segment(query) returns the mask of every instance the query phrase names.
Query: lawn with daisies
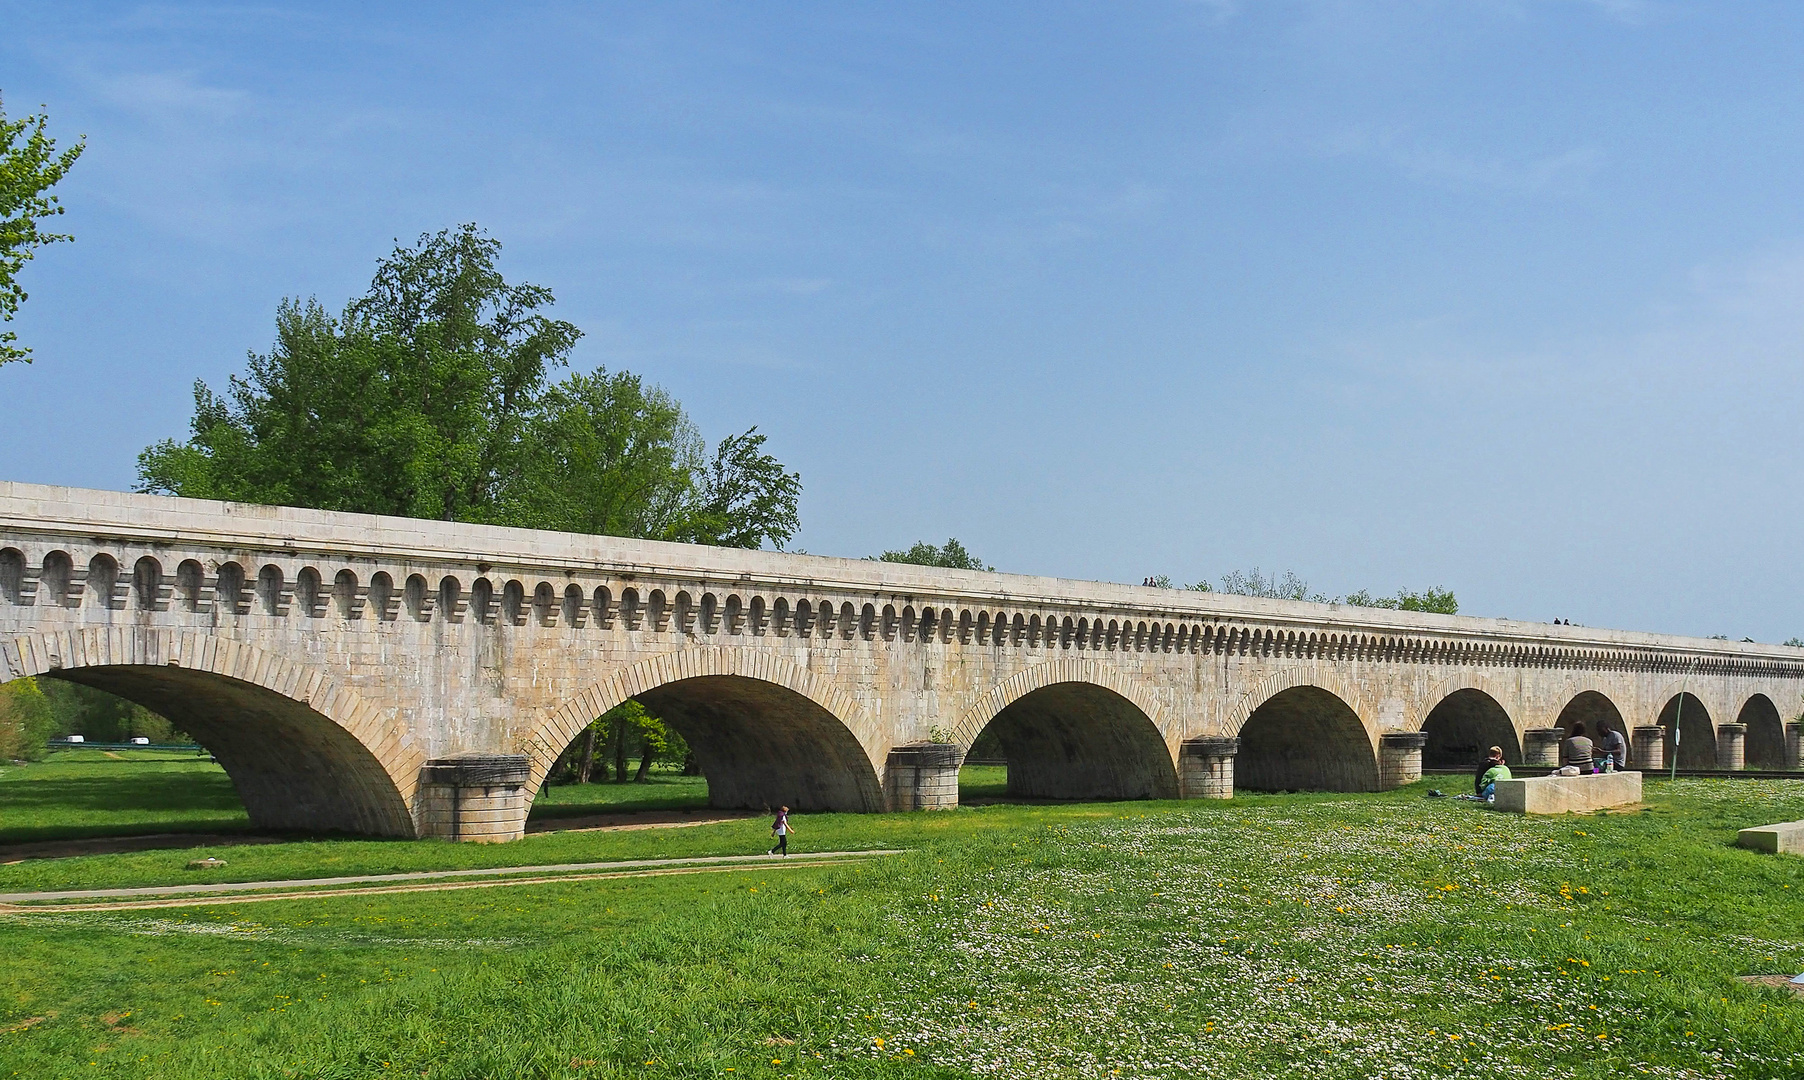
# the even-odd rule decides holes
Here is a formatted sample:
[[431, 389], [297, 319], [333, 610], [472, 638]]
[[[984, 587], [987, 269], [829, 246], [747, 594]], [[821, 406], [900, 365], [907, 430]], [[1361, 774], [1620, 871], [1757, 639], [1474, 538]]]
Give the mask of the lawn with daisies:
[[[726, 873], [137, 911], [0, 914], [0, 1077], [773, 1077], [777, 1076], [1090, 1077], [1796, 1077], [1804, 1074], [1804, 997], [1748, 977], [1804, 972], [1804, 860], [1735, 849], [1738, 827], [1804, 818], [1804, 781], [1649, 781], [1647, 806], [1626, 813], [1527, 819], [1425, 794], [1427, 784], [1380, 795], [1245, 796], [1226, 802], [987, 806], [940, 814], [798, 816], [798, 850], [906, 849], [906, 853], [847, 866], [786, 868], [778, 862]], [[457, 865], [504, 865], [762, 851], [768, 823], [759, 819], [669, 830], [540, 834], [508, 846], [319, 839], [216, 850], [244, 880]], [[49, 859], [0, 867], [0, 888], [179, 882], [191, 850]]]

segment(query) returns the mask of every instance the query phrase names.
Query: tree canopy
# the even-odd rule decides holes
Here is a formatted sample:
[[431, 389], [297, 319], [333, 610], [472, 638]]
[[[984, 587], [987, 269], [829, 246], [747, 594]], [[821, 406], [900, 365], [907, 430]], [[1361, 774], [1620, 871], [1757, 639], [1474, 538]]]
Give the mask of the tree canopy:
[[244, 376], [233, 376], [222, 394], [197, 381], [190, 438], [158, 442], [139, 455], [139, 491], [209, 498], [750, 547], [783, 546], [797, 531], [800, 478], [763, 450], [765, 437], [754, 428], [722, 440], [713, 454], [674, 398], [627, 372], [572, 373], [554, 382], [582, 331], [550, 316], [554, 295], [542, 286], [509, 284], [496, 267], [501, 245], [472, 224], [422, 237], [381, 261], [369, 290], [334, 317], [315, 300], [283, 302], [277, 311], [275, 344], [267, 355], [250, 354]]
[[[1431, 587], [1419, 592], [1402, 589], [1393, 597], [1375, 597], [1365, 589], [1344, 596], [1332, 597], [1310, 591], [1308, 585], [1292, 571], [1286, 570], [1281, 577], [1275, 573], [1267, 574], [1255, 567], [1249, 571], [1233, 571], [1221, 577], [1218, 589], [1205, 580], [1183, 587], [1188, 590], [1267, 598], [1344, 604], [1363, 607], [1448, 614], [1458, 614], [1458, 602], [1452, 590]], [[1159, 575], [1148, 580], [1153, 584], [1162, 587], [1172, 587], [1169, 576]]]
[[[86, 147], [82, 140], [58, 154], [55, 140], [47, 134], [48, 116], [42, 112], [9, 121], [0, 102], [0, 321], [11, 322], [22, 302], [29, 298], [16, 279], [26, 263], [35, 258], [36, 250], [51, 243], [73, 241], [72, 235], [42, 231], [40, 222], [65, 212], [56, 196], [47, 192], [61, 180]], [[16, 345], [17, 335], [9, 331], [0, 334], [0, 365], [15, 361], [30, 362], [30, 349]]]
[[970, 552], [955, 538], [949, 538], [943, 546], [937, 546], [925, 541], [918, 541], [909, 549], [887, 551], [873, 558], [880, 561], [969, 570], [994, 571], [994, 567], [986, 564]]

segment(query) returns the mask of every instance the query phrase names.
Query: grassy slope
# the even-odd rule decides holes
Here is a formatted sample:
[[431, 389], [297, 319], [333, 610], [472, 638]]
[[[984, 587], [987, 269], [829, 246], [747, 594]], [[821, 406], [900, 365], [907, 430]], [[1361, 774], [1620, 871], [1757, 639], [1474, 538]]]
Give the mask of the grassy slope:
[[[1804, 781], [1650, 784], [1652, 812], [1529, 821], [1406, 791], [1377, 796], [1263, 796], [1218, 803], [995, 807], [930, 815], [807, 815], [797, 841], [811, 848], [906, 845], [913, 853], [873, 866], [107, 914], [0, 918], [0, 1031], [38, 1015], [50, 1019], [0, 1037], [0, 1075], [505, 1077], [829, 1075], [1186, 1076], [1686, 1076], [1792, 1077], [1804, 1073], [1804, 1001], [1735, 980], [1740, 973], [1804, 970], [1804, 862], [1733, 849], [1735, 827], [1804, 816]], [[261, 858], [274, 871], [518, 863], [762, 849], [764, 821], [660, 831], [542, 836], [502, 847], [346, 842], [231, 849], [232, 871]], [[163, 852], [0, 868], [47, 885], [193, 879], [173, 868], [190, 853]]]

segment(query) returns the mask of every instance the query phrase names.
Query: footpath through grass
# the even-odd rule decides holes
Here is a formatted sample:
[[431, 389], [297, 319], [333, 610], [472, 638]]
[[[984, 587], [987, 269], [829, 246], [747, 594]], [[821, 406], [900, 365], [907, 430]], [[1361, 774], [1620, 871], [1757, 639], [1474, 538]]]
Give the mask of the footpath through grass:
[[[833, 1076], [1786, 1077], [1804, 1076], [1804, 1001], [1737, 976], [1804, 969], [1804, 862], [1734, 849], [1736, 827], [1804, 817], [1804, 781], [1650, 782], [1650, 812], [1529, 820], [1404, 790], [1383, 795], [1245, 797], [1229, 802], [986, 807], [941, 814], [799, 816], [802, 848], [909, 847], [912, 853], [861, 866], [217, 906], [176, 911], [5, 915], [0, 932], [0, 1076], [371, 1077]], [[383, 868], [513, 864], [762, 850], [766, 821], [645, 832], [548, 834], [497, 847], [346, 840], [223, 850], [239, 879]], [[97, 886], [195, 880], [178, 868], [192, 852], [146, 852], [0, 867], [0, 888]]]

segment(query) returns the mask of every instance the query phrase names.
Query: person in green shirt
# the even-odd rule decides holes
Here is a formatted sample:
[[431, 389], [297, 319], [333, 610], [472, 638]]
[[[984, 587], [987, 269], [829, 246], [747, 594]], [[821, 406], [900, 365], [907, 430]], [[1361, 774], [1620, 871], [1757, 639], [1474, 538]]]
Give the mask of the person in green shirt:
[[1496, 785], [1499, 780], [1510, 779], [1512, 775], [1505, 761], [1502, 749], [1496, 745], [1489, 749], [1487, 760], [1489, 766], [1478, 779], [1478, 796], [1488, 802], [1494, 802]]

